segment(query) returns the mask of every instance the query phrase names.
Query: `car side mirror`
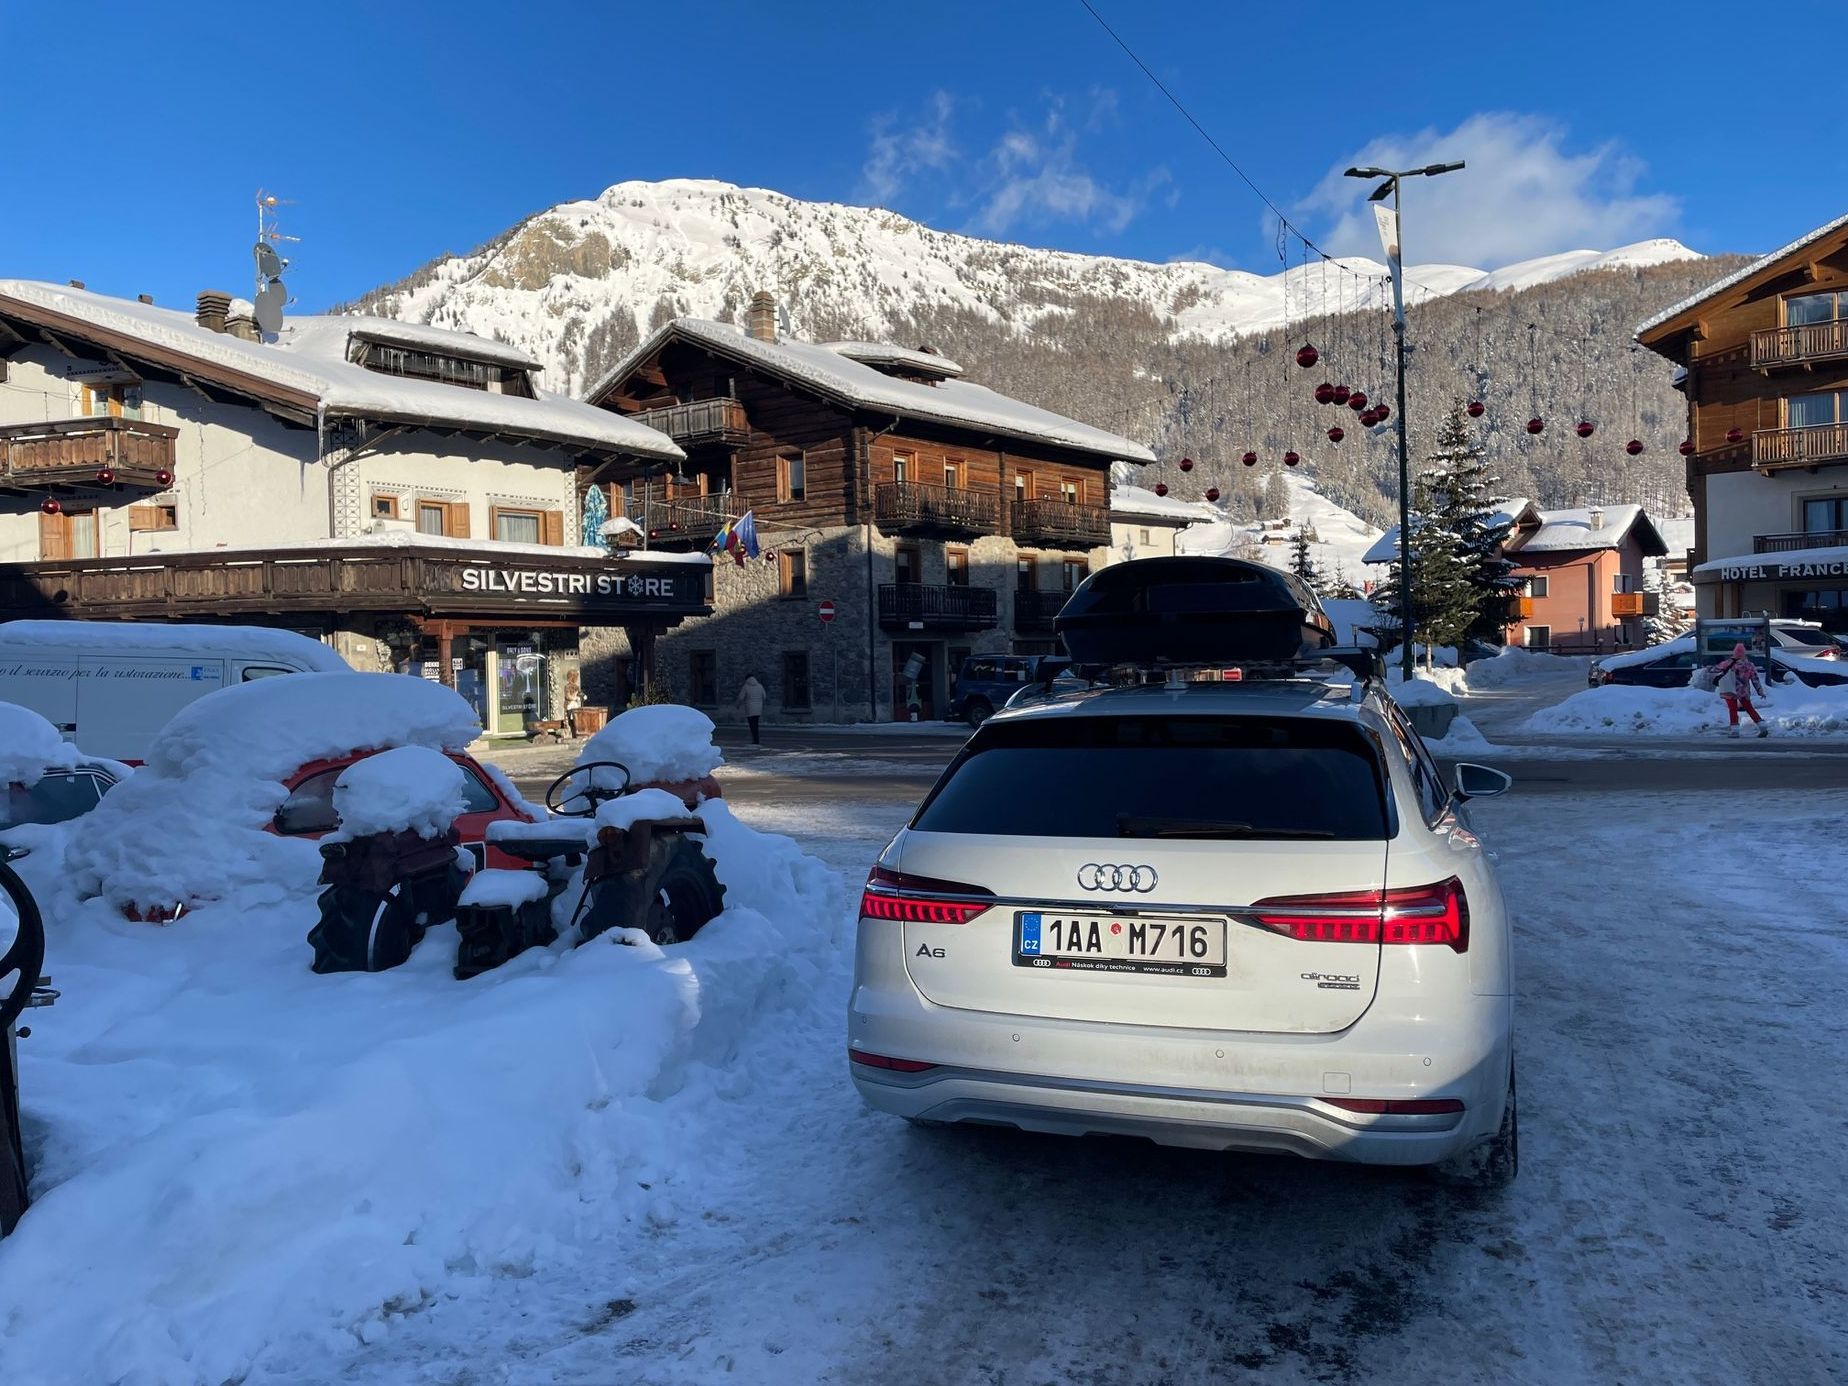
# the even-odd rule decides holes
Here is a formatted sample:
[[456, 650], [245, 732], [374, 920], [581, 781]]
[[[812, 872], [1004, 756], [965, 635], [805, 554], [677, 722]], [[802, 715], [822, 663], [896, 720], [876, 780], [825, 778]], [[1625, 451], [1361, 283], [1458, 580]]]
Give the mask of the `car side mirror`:
[[1456, 765], [1454, 775], [1455, 795], [1460, 800], [1498, 796], [1511, 788], [1514, 782], [1511, 776], [1495, 768], [1479, 764], [1464, 762]]

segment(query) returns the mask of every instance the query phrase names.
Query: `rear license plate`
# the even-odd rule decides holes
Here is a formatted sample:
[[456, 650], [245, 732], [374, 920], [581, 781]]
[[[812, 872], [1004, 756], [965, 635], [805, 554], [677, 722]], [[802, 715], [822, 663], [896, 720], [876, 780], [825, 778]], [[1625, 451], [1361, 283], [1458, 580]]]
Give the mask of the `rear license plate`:
[[1226, 921], [1022, 911], [1016, 914], [1014, 965], [1063, 970], [1129, 972], [1176, 976], [1225, 977]]

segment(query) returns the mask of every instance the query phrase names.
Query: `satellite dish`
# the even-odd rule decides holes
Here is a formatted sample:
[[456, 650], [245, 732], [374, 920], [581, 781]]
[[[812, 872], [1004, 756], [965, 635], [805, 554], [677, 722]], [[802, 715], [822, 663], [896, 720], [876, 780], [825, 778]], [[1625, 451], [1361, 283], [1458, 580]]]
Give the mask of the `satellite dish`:
[[273, 342], [278, 338], [282, 325], [286, 290], [280, 282], [272, 280], [255, 297], [253, 317], [263, 340]]
[[792, 336], [792, 323], [791, 316], [786, 306], [778, 303], [776, 313], [777, 331], [780, 336]]
[[255, 244], [253, 252], [258, 272], [265, 280], [277, 278], [283, 273], [284, 262], [267, 242], [260, 241]]

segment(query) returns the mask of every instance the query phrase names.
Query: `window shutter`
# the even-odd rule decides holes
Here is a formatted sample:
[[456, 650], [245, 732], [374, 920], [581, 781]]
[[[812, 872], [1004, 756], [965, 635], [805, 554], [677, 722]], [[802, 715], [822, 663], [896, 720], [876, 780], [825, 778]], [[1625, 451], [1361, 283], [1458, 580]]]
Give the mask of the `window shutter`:
[[39, 547], [41, 560], [60, 560], [69, 559], [71, 555], [70, 532], [68, 523], [64, 516], [41, 513], [39, 517]]
[[541, 543], [552, 546], [562, 546], [564, 542], [564, 514], [560, 509], [542, 512], [541, 523]]
[[152, 531], [160, 528], [160, 512], [157, 506], [145, 504], [129, 506], [128, 525], [130, 532]]
[[469, 507], [466, 501], [447, 504], [446, 531], [448, 537], [470, 538], [469, 515]]

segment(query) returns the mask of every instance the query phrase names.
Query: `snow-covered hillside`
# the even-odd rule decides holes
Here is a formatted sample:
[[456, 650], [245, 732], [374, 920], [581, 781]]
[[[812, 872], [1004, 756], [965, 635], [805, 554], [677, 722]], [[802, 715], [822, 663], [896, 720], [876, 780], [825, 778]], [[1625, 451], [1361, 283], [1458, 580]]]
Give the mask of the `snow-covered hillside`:
[[1177, 552], [1254, 558], [1283, 570], [1291, 566], [1294, 537], [1300, 528], [1309, 534], [1311, 559], [1325, 586], [1342, 578], [1359, 590], [1378, 573], [1362, 564], [1362, 556], [1383, 532], [1321, 494], [1312, 479], [1295, 473], [1279, 473], [1276, 479], [1285, 494], [1281, 503], [1271, 505], [1265, 518], [1251, 524], [1225, 520], [1191, 525], [1176, 538]]
[[[1385, 300], [1382, 265], [1359, 257], [1340, 262], [1350, 273], [1316, 263], [1265, 276], [1196, 262], [1151, 263], [1030, 248], [938, 231], [886, 210], [801, 200], [715, 181], [621, 182], [593, 200], [567, 203], [535, 215], [474, 254], [446, 258], [364, 299], [363, 306], [391, 317], [484, 333], [531, 352], [546, 363], [548, 389], [580, 392], [597, 367], [665, 316], [683, 314], [732, 320], [753, 291], [767, 288], [786, 306], [796, 336], [888, 335], [900, 317], [931, 308], [964, 311], [1026, 332], [1048, 319], [1069, 316], [1074, 298], [1099, 298], [1140, 308], [1169, 324], [1174, 336], [1215, 340], [1331, 312], [1377, 306]], [[1647, 266], [1701, 257], [1673, 240], [1652, 240], [1606, 252], [1572, 251], [1486, 273], [1467, 266], [1412, 267], [1413, 300], [1476, 288], [1517, 289], [1595, 268]]]

